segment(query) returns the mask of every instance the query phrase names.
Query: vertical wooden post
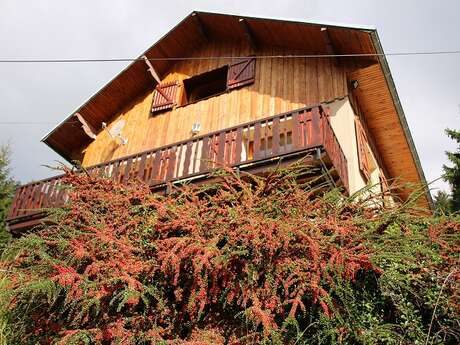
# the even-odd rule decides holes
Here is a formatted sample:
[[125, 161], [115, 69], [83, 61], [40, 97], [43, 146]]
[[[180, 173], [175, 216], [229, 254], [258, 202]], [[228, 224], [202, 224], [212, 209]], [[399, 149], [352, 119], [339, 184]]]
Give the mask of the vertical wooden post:
[[322, 132], [321, 119], [320, 114], [319, 107], [314, 107], [311, 111], [311, 131], [312, 135], [311, 146], [318, 146], [322, 144], [323, 133]]

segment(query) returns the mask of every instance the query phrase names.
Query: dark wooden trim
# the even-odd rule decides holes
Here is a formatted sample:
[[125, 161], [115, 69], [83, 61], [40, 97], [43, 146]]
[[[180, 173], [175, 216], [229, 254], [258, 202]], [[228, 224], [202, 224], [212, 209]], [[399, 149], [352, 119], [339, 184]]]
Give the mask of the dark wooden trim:
[[257, 43], [254, 35], [248, 23], [245, 18], [241, 18], [238, 20], [244, 32], [244, 34], [251, 48], [254, 53], [257, 49]]

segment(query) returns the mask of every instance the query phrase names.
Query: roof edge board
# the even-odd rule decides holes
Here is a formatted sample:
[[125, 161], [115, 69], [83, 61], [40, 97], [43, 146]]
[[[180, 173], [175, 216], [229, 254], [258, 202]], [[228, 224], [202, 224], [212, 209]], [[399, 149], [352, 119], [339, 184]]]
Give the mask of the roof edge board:
[[391, 72], [382, 46], [378, 34], [376, 30], [371, 32], [371, 38], [377, 54], [379, 54], [378, 58], [383, 71], [384, 77], [386, 81], [396, 109], [400, 123], [404, 132], [411, 154], [416, 166], [417, 172], [425, 190], [425, 194], [429, 205], [432, 210], [434, 209], [434, 204], [426, 179], [417, 150], [410, 131], [407, 121]]
[[310, 19], [306, 21], [298, 18], [276, 17], [264, 16], [246, 15], [231, 13], [222, 13], [206, 11], [198, 11], [198, 10], [191, 13], [214, 15], [222, 15], [227, 16], [240, 17], [245, 19], [260, 20], [269, 20], [273, 21], [286, 22], [296, 24], [301, 24], [323, 26], [335, 27], [337, 28], [352, 29], [368, 31], [376, 31], [376, 27], [371, 25], [359, 24], [351, 24], [325, 21]]

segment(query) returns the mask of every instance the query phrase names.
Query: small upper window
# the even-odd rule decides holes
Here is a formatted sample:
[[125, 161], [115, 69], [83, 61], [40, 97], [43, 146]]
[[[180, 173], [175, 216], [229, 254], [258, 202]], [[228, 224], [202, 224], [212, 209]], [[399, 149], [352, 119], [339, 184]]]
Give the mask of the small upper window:
[[217, 95], [222, 93], [227, 90], [227, 83], [228, 67], [227, 65], [220, 68], [192, 77], [188, 79], [184, 80], [185, 104], [191, 103]]
[[255, 79], [255, 57], [237, 59], [229, 64], [208, 72], [183, 80], [183, 93], [178, 97], [179, 82], [175, 81], [158, 84], [154, 90], [151, 111], [154, 113], [161, 111], [172, 109], [177, 105], [185, 105], [214, 96], [221, 94], [230, 90], [254, 83]]

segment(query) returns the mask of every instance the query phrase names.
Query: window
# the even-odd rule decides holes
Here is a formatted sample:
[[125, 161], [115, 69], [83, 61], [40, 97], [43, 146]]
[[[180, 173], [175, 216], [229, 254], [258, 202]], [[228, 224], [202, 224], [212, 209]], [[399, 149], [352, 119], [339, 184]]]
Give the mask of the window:
[[185, 105], [209, 98], [234, 89], [253, 83], [255, 80], [255, 58], [240, 58], [227, 65], [221, 67], [184, 80], [183, 83], [183, 92], [179, 92], [180, 85], [179, 81], [175, 81], [158, 84], [154, 90], [151, 111], [153, 113], [172, 109], [177, 105]]
[[184, 100], [185, 104], [191, 103], [217, 95], [226, 91], [227, 89], [227, 84], [228, 66], [223, 66], [223, 67], [198, 75], [185, 80], [184, 79], [184, 83], [185, 99]]

